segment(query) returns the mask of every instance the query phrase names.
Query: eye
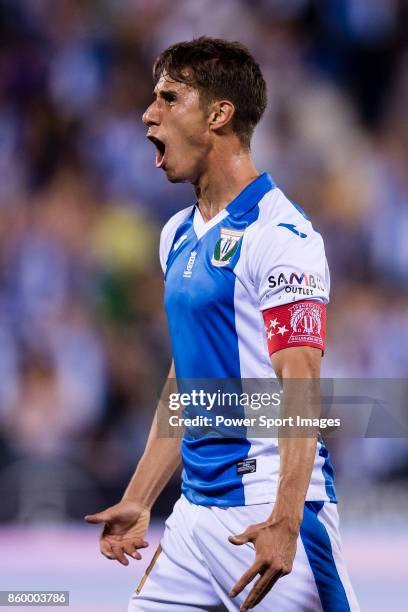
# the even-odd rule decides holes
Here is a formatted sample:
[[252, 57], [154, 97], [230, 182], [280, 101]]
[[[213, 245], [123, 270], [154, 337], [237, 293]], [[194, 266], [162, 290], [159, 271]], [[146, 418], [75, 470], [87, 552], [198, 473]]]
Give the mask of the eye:
[[161, 95], [164, 100], [169, 103], [175, 102], [177, 98], [175, 94], [171, 92], [162, 92], [162, 94]]

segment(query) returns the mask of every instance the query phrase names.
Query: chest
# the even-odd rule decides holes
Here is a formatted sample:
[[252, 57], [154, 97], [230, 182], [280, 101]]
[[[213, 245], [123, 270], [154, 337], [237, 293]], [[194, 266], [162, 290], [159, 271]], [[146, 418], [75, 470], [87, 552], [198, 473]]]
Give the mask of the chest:
[[247, 222], [233, 222], [229, 219], [224, 219], [220, 224], [210, 229], [199, 239], [195, 232], [193, 226], [182, 228], [175, 237], [174, 241], [167, 260], [165, 283], [165, 301], [166, 309], [177, 310], [178, 315], [187, 309], [199, 314], [205, 314], [206, 310], [220, 307], [230, 303], [233, 296], [236, 279], [235, 269], [240, 259], [242, 242]]

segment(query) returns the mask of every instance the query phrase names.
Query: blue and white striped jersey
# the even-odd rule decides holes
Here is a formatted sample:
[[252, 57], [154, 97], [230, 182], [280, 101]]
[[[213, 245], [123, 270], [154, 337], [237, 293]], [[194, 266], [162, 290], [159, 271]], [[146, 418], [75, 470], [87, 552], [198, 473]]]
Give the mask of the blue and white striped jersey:
[[[284, 196], [265, 172], [251, 183], [223, 210], [208, 222], [204, 222], [197, 206], [191, 206], [175, 214], [163, 228], [160, 244], [160, 258], [165, 277], [165, 304], [177, 378], [270, 378], [275, 376], [268, 352], [262, 311], [275, 306], [307, 299], [328, 302], [330, 280], [322, 238], [301, 210]], [[186, 436], [182, 439], [183, 474], [182, 491], [191, 502], [202, 505], [229, 506], [257, 504], [275, 501], [279, 472], [279, 453], [277, 440], [269, 438], [243, 438], [231, 439], [219, 437], [190, 438]], [[310, 501], [336, 501], [332, 466], [325, 446], [319, 442], [312, 476], [306, 499]], [[247, 459], [256, 459], [256, 471], [241, 474], [236, 465]]]

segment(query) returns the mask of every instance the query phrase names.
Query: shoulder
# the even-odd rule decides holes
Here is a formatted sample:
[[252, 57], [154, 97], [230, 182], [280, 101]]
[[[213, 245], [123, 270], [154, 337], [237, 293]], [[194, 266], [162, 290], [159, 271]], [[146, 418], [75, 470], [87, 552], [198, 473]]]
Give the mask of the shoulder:
[[319, 232], [314, 229], [311, 221], [300, 206], [288, 199], [280, 189], [276, 188], [266, 194], [259, 203], [259, 212], [257, 220], [249, 226], [245, 233], [245, 240], [248, 253], [256, 257], [257, 253], [261, 258], [263, 253], [267, 253], [270, 258], [273, 254], [280, 258], [286, 254], [292, 256], [296, 253], [302, 254], [317, 250], [324, 256], [324, 249], [323, 240]]
[[290, 200], [279, 188], [275, 188], [267, 193], [259, 203], [259, 214], [257, 219], [249, 228], [248, 235], [252, 238], [260, 233], [273, 232], [274, 239], [280, 241], [281, 238], [284, 241], [292, 236], [303, 237], [304, 234], [316, 233], [309, 218], [300, 206]]
[[162, 229], [160, 237], [160, 260], [163, 271], [165, 271], [167, 258], [175, 237], [177, 230], [183, 222], [187, 219], [194, 209], [194, 204], [177, 212], [167, 221]]
[[298, 299], [318, 299], [328, 301], [330, 278], [325, 252], [323, 240], [319, 232], [315, 230], [311, 222], [299, 206], [291, 201], [277, 188], [266, 194], [259, 204], [259, 212], [256, 221], [247, 228], [243, 237], [241, 270], [244, 277], [248, 278], [258, 293], [260, 303], [263, 308]]
[[161, 234], [161, 240], [166, 240], [170, 237], [173, 239], [178, 227], [184, 222], [186, 218], [190, 215], [194, 208], [194, 204], [179, 211], [172, 216], [165, 224], [162, 229]]

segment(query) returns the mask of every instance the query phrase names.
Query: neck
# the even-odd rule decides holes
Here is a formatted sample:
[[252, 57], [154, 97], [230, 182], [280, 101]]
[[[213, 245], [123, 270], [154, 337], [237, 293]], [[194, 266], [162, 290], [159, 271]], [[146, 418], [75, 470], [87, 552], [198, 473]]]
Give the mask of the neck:
[[222, 210], [249, 184], [259, 175], [252, 161], [249, 150], [244, 150], [240, 148], [231, 154], [227, 155], [214, 153], [209, 161], [206, 169], [200, 176], [194, 186], [199, 208], [204, 221], [207, 222]]

